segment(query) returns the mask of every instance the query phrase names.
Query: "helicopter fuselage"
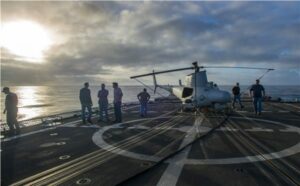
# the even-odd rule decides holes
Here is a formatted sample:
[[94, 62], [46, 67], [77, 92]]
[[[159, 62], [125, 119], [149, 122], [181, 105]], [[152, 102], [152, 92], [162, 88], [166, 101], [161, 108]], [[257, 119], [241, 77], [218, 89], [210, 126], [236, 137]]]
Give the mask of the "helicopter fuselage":
[[[190, 108], [195, 107], [199, 108], [206, 107], [213, 107], [218, 109], [221, 108], [231, 101], [231, 97], [229, 92], [225, 91], [219, 89], [217, 85], [212, 82], [208, 82], [207, 79], [206, 71], [199, 71], [186, 76], [186, 86], [172, 87], [172, 93], [182, 101], [184, 107]], [[189, 97], [186, 93], [190, 93]], [[188, 90], [193, 90], [191, 91], [186, 91]]]

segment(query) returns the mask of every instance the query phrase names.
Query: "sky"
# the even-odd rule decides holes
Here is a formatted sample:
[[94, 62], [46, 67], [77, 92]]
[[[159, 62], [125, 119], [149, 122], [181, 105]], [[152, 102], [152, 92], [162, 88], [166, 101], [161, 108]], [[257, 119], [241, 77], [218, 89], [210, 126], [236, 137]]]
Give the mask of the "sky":
[[[29, 2], [23, 1], [17, 2], [1, 1], [1, 38], [7, 42], [1, 42], [1, 86], [20, 85], [72, 85], [87, 82], [94, 85], [116, 81], [123, 85], [134, 85], [138, 83], [128, 77], [135, 75], [151, 72], [153, 69], [157, 71], [191, 66], [191, 62], [198, 61], [199, 65], [210, 66], [219, 66], [273, 68], [277, 69], [269, 73], [262, 79], [262, 84], [275, 85], [300, 85], [300, 2], [244, 2], [240, 1], [228, 2], [191, 2], [187, 1], [167, 2], [126, 2], [122, 1], [64, 2]], [[239, 81], [241, 85], [251, 84], [266, 71], [259, 70], [212, 69], [206, 69], [209, 81], [213, 81], [220, 85], [231, 85]], [[159, 84], [178, 84], [178, 79], [184, 79], [190, 71], [168, 74], [157, 77]], [[140, 79], [147, 84], [152, 84], [152, 77]], [[15, 27], [8, 27], [14, 23]]]

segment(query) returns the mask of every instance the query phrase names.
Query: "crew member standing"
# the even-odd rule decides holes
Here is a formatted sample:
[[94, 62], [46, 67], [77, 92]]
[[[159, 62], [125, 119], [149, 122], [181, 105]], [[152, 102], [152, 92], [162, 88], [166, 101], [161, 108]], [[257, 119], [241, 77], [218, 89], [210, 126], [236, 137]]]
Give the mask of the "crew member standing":
[[140, 116], [142, 117], [146, 117], [147, 115], [147, 106], [149, 99], [150, 101], [150, 96], [145, 87], [143, 90], [143, 91], [138, 94], [137, 97], [141, 105], [140, 108]]
[[2, 92], [6, 94], [5, 104], [5, 108], [3, 112], [5, 114], [6, 112], [7, 120], [7, 124], [9, 128], [9, 134], [14, 134], [14, 133], [18, 134], [20, 132], [20, 128], [17, 119], [17, 114], [18, 110], [17, 106], [18, 102], [18, 98], [16, 94], [10, 91], [9, 87], [4, 87], [2, 91]]
[[259, 84], [260, 82], [258, 78], [256, 81], [256, 84], [252, 85], [251, 89], [250, 90], [250, 94], [253, 99], [254, 110], [256, 115], [258, 114], [261, 115], [262, 107], [262, 102], [263, 98], [265, 95], [265, 90], [263, 86]]
[[106, 88], [105, 90], [105, 84], [102, 84], [101, 86], [101, 90], [98, 91], [98, 95], [99, 101], [98, 100], [99, 108], [99, 121], [104, 121], [104, 116], [106, 121], [109, 121], [108, 114], [108, 98], [109, 92]]
[[239, 84], [237, 81], [236, 86], [235, 85], [232, 89], [233, 97], [234, 95], [232, 106], [234, 110], [235, 106], [235, 103], [238, 102], [242, 110], [244, 108], [243, 104], [242, 106], [240, 95], [241, 97]]
[[118, 123], [122, 122], [122, 114], [121, 110], [122, 100], [123, 94], [121, 88], [118, 87], [118, 83], [114, 82], [113, 81], [114, 95], [114, 99], [113, 103], [114, 103], [115, 121], [113, 122]]
[[87, 81], [85, 84], [84, 82], [84, 86], [80, 91], [80, 96], [79, 96], [81, 104], [81, 115], [83, 124], [86, 124], [86, 117], [85, 113], [86, 109], [88, 110], [88, 114], [87, 121], [92, 124], [91, 118], [92, 114], [92, 104], [91, 93], [89, 88], [89, 84]]

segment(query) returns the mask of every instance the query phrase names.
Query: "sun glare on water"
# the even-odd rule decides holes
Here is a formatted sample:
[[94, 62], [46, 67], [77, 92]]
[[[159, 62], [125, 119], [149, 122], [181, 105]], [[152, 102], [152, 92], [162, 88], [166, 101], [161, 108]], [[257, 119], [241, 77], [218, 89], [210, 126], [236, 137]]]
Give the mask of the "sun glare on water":
[[1, 24], [1, 47], [6, 48], [10, 52], [15, 55], [19, 58], [26, 61], [33, 62], [42, 62], [44, 57], [43, 53], [50, 47], [51, 43], [51, 39], [49, 34], [45, 28], [38, 24], [30, 21], [19, 21], [17, 22], [9, 22], [5, 23], [5, 22]]

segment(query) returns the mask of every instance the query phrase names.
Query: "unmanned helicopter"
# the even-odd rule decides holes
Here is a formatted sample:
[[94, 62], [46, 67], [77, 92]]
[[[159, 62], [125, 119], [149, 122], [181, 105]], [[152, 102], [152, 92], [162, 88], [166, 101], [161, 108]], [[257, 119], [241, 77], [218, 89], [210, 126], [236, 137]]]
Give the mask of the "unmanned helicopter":
[[[154, 88], [154, 94], [156, 91], [157, 87], [164, 89], [171, 93], [181, 100], [183, 109], [193, 109], [212, 108], [216, 110], [224, 110], [231, 101], [231, 95], [228, 91], [220, 90], [216, 83], [212, 82], [213, 81], [208, 81], [207, 77], [206, 70], [201, 70], [208, 68], [231, 68], [248, 69], [263, 70], [267, 70], [265, 74], [258, 79], [260, 79], [268, 72], [275, 69], [263, 68], [241, 67], [212, 66], [198, 66], [198, 61], [192, 63], [192, 66], [184, 68], [173, 69], [169, 70], [161, 71], [154, 71], [150, 73], [129, 77], [132, 79], [136, 79], [142, 77], [153, 76]], [[179, 86], [174, 86], [168, 85], [166, 86], [157, 84], [156, 77], [157, 74], [169, 73], [179, 71], [184, 71], [187, 70], [194, 70], [194, 72], [190, 74], [185, 77], [185, 85], [182, 85], [181, 80], [179, 80]]]

